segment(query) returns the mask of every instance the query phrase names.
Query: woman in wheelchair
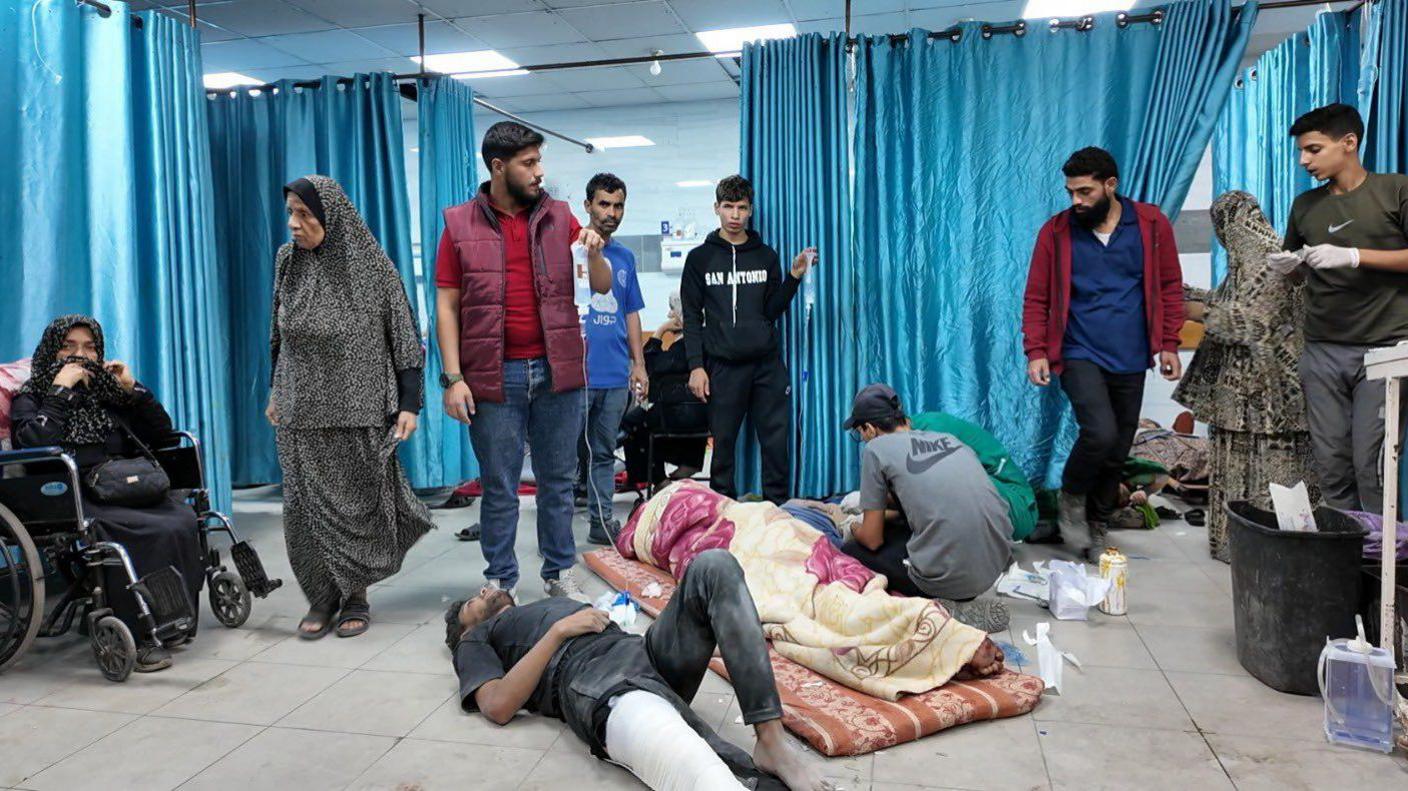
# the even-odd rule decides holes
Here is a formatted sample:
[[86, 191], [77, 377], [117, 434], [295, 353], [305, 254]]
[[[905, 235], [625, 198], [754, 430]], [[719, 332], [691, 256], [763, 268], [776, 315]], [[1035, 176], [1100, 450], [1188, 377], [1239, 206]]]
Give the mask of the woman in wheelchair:
[[[128, 365], [116, 360], [106, 360], [102, 328], [94, 318], [68, 314], [53, 321], [45, 331], [32, 357], [32, 375], [12, 404], [13, 437], [17, 448], [60, 446], [78, 465], [84, 484], [82, 498], [84, 515], [91, 520], [95, 536], [121, 545], [128, 552], [138, 578], [169, 566], [181, 574], [192, 606], [198, 601], [205, 576], [196, 512], [173, 492], [157, 498], [154, 504], [138, 507], [105, 502], [102, 488], [89, 485], [93, 472], [107, 461], [140, 457], [174, 432], [171, 418], [152, 392], [136, 381]], [[108, 604], [140, 642], [135, 671], [152, 672], [171, 666], [171, 656], [166, 647], [140, 627], [138, 604], [121, 568], [105, 567], [103, 583]], [[194, 618], [188, 630], [166, 644], [180, 644], [193, 637], [197, 627]]]

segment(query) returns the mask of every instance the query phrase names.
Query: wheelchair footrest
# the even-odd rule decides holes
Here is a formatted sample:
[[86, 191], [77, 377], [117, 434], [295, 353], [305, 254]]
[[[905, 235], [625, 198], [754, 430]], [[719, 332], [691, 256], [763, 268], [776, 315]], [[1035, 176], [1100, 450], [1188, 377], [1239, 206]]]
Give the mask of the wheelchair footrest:
[[231, 545], [230, 552], [237, 571], [250, 593], [262, 599], [283, 585], [282, 580], [272, 580], [268, 578], [256, 551], [247, 541], [238, 541]]
[[132, 585], [133, 590], [144, 599], [151, 610], [156, 636], [160, 640], [172, 639], [188, 633], [197, 622], [193, 604], [190, 600], [184, 578], [176, 568], [168, 566], [144, 576]]

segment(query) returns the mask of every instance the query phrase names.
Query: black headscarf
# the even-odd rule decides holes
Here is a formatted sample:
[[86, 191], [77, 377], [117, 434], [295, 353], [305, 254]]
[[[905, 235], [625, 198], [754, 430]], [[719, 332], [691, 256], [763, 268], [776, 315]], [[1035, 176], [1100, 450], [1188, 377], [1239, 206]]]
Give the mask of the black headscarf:
[[297, 195], [309, 209], [319, 223], [326, 228], [327, 224], [326, 214], [321, 197], [315, 185], [307, 177], [301, 177], [288, 184], [284, 187], [284, 194], [292, 193]]
[[[105, 344], [101, 325], [94, 318], [79, 314], [68, 314], [55, 319], [45, 330], [32, 356], [31, 363], [31, 377], [19, 392], [42, 396], [52, 388], [54, 380], [65, 364], [73, 362], [83, 365], [90, 373], [89, 381], [75, 389], [77, 395], [70, 409], [63, 439], [65, 443], [79, 445], [105, 442], [115, 427], [106, 407], [122, 407], [132, 403], [132, 395], [122, 387], [115, 376], [104, 368]], [[62, 357], [62, 348], [69, 331], [78, 326], [86, 327], [93, 334], [97, 353], [96, 361], [80, 357]]]

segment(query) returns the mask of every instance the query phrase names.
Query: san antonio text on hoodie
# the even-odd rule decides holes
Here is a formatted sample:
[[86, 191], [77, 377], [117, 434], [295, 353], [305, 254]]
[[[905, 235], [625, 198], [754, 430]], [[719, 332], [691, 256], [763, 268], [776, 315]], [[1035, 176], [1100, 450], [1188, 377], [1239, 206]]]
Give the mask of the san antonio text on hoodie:
[[800, 281], [781, 269], [777, 252], [763, 242], [758, 234], [750, 230], [744, 243], [736, 246], [724, 239], [717, 230], [707, 235], [705, 243], [688, 253], [681, 279], [681, 298], [686, 349], [691, 369], [704, 366], [705, 356], [731, 362], [744, 362], [765, 359], [778, 353], [780, 345], [776, 322], [786, 311], [798, 289]]

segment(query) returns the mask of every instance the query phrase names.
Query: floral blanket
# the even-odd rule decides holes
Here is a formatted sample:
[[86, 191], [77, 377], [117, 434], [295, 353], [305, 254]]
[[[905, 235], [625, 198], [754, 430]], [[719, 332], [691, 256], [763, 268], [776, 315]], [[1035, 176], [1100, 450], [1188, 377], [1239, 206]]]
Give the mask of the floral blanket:
[[661, 569], [678, 580], [701, 551], [724, 548], [740, 561], [767, 637], [779, 654], [841, 684], [873, 696], [893, 701], [903, 693], [921, 693], [946, 684], [972, 657], [987, 634], [953, 620], [944, 608], [928, 599], [892, 596], [885, 591], [886, 581], [834, 547], [822, 534], [770, 503], [737, 503], [693, 481], [682, 481], [664, 489], [639, 509], [618, 536], [616, 548], [623, 556]]

